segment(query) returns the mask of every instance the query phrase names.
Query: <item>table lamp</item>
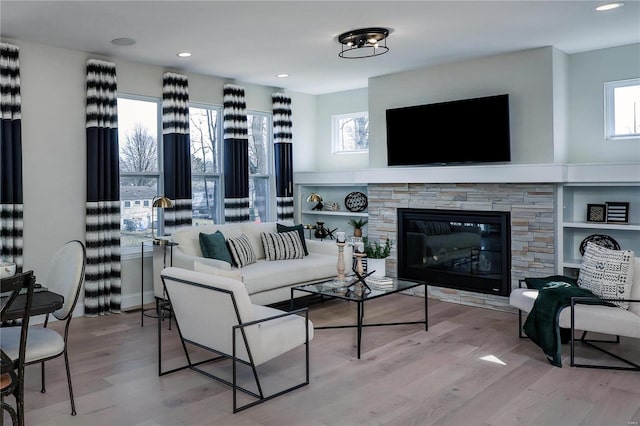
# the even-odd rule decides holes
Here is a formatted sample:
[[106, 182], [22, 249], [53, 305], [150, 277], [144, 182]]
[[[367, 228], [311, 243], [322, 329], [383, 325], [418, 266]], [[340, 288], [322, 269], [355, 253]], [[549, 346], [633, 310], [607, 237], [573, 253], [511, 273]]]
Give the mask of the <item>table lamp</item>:
[[322, 210], [323, 206], [322, 201], [322, 197], [318, 194], [314, 192], [313, 192], [307, 197], [306, 201], [309, 202], [313, 202], [318, 203], [311, 209], [314, 210]]
[[153, 244], [158, 245], [164, 244], [165, 240], [157, 238], [154, 234], [153, 229], [154, 231], [154, 216], [155, 208], [170, 208], [173, 206], [171, 200], [164, 196], [157, 196], [153, 198], [152, 205], [152, 230]]

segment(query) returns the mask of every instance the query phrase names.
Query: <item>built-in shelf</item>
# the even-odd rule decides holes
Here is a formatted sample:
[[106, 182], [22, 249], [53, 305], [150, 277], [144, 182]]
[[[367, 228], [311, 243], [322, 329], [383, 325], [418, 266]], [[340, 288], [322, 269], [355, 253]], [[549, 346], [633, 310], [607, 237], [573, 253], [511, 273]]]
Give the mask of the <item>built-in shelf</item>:
[[339, 211], [323, 210], [318, 211], [305, 211], [301, 214], [306, 215], [329, 216], [338, 216], [359, 217], [368, 217], [368, 213], [364, 212], [359, 212]]

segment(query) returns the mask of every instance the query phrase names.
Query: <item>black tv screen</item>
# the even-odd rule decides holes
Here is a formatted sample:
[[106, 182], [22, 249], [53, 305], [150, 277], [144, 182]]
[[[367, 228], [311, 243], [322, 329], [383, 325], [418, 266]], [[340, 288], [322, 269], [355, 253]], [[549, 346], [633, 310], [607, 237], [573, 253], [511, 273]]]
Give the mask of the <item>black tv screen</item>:
[[388, 166], [428, 165], [439, 164], [505, 162], [510, 161], [509, 99], [507, 94], [391, 109], [386, 110], [387, 142]]

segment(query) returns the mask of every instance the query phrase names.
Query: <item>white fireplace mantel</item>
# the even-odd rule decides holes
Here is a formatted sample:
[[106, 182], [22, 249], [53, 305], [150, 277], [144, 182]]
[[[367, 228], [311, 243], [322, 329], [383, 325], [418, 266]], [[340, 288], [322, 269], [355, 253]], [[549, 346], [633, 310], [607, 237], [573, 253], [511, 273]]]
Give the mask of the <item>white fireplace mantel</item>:
[[295, 173], [294, 182], [298, 184], [342, 184], [397, 183], [579, 183], [583, 182], [600, 183], [640, 182], [640, 163], [604, 163], [602, 164], [510, 164], [488, 165], [433, 166], [417, 167], [397, 167], [362, 169], [343, 171], [301, 171]]

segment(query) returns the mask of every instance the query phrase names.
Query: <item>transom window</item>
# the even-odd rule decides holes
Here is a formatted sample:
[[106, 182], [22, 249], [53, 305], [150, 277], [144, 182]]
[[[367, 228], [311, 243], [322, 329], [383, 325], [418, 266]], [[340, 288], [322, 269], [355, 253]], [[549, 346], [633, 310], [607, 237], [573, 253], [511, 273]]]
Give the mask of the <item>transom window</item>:
[[333, 153], [363, 152], [368, 151], [369, 145], [369, 125], [368, 112], [359, 112], [332, 116], [332, 149]]
[[608, 139], [613, 139], [636, 138], [640, 137], [640, 78], [628, 80], [611, 82], [605, 83], [605, 137]]

